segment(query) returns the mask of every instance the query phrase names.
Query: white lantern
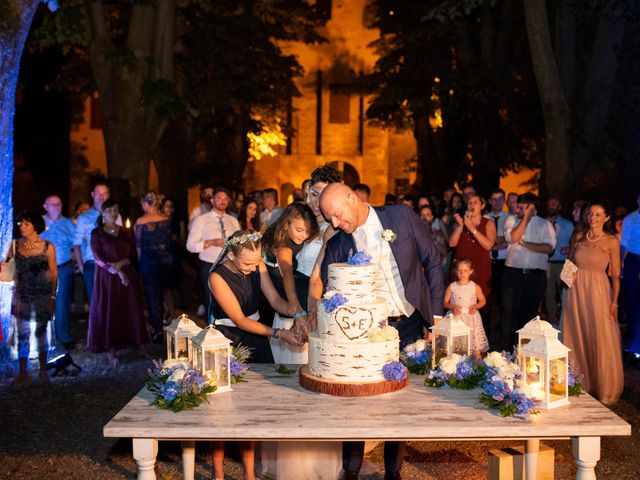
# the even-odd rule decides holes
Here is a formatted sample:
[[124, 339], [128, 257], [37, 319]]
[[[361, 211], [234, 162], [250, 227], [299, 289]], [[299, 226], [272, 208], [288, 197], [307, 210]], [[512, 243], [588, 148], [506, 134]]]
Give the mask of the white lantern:
[[194, 368], [213, 383], [217, 388], [215, 393], [227, 391], [231, 390], [230, 360], [231, 356], [231, 341], [211, 324], [191, 339], [191, 357]]
[[189, 342], [191, 338], [199, 333], [202, 329], [195, 324], [187, 315], [183, 314], [181, 316], [173, 320], [171, 324], [167, 329], [167, 359], [174, 359], [184, 361], [190, 361], [190, 349]]
[[440, 320], [437, 325], [430, 327], [432, 331], [432, 368], [436, 367], [441, 359], [448, 357], [455, 353], [462, 355], [470, 355], [470, 337], [471, 329], [464, 322], [452, 315], [447, 315]]
[[536, 316], [526, 324], [521, 329], [517, 330], [518, 336], [518, 359], [521, 365], [522, 363], [522, 348], [533, 339], [542, 336], [548, 336], [552, 338], [558, 338], [559, 330], [555, 329], [550, 323], [540, 319], [540, 317]]
[[540, 408], [549, 409], [569, 404], [568, 395], [568, 353], [570, 349], [560, 342], [557, 338], [548, 335], [534, 338], [522, 348], [522, 383], [523, 389], [530, 398], [541, 402]]

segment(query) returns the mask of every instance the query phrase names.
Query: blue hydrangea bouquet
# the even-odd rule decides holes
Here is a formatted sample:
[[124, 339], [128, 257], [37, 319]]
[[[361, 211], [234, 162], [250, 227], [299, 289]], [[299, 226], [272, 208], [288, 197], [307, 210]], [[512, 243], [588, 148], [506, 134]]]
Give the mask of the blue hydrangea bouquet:
[[163, 363], [154, 360], [154, 368], [149, 370], [150, 377], [145, 384], [146, 388], [155, 396], [152, 404], [164, 409], [168, 409], [177, 412], [194, 408], [207, 400], [207, 395], [216, 391], [216, 385], [211, 383], [188, 363], [175, 360], [168, 360]]

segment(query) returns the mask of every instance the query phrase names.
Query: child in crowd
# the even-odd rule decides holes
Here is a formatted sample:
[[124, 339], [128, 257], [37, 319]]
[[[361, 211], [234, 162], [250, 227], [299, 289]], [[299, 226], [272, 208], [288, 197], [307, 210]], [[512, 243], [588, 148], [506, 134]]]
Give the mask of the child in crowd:
[[471, 280], [473, 273], [473, 266], [471, 260], [467, 258], [461, 258], [456, 262], [455, 271], [457, 281], [451, 283], [447, 288], [444, 298], [444, 307], [449, 309], [448, 314], [452, 314], [460, 318], [465, 324], [471, 328], [471, 333], [470, 337], [471, 341], [470, 349], [472, 354], [479, 359], [482, 352], [486, 352], [489, 348], [488, 341], [483, 327], [481, 315], [478, 312], [486, 303], [481, 287]]

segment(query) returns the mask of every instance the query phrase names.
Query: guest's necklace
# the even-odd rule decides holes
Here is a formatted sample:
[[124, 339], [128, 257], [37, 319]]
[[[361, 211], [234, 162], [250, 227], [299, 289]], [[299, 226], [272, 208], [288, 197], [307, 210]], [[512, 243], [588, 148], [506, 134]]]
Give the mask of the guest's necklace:
[[23, 245], [26, 250], [32, 250], [36, 248], [40, 243], [40, 240], [37, 236], [36, 239], [32, 242], [28, 242], [30, 241], [25, 238], [23, 244]]
[[116, 235], [117, 232], [119, 227], [116, 225], [109, 227], [105, 225], [104, 228], [105, 232], [111, 235]]
[[594, 243], [602, 238], [603, 234], [601, 234], [592, 239], [591, 237], [590, 239], [590, 231], [591, 230], [587, 231], [586, 236], [587, 241]]

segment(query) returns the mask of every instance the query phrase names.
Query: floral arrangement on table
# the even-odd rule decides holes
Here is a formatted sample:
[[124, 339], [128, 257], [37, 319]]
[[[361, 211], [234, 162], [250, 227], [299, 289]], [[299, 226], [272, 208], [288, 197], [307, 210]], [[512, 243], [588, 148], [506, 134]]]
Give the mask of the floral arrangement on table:
[[397, 361], [393, 361], [388, 363], [383, 366], [382, 371], [384, 378], [389, 381], [401, 381], [407, 379], [407, 369], [401, 362]]
[[371, 261], [373, 257], [361, 251], [359, 251], [354, 254], [350, 254], [346, 262], [350, 265], [368, 265]]
[[525, 415], [535, 406], [530, 394], [521, 388], [521, 368], [514, 360], [513, 356], [506, 352], [490, 352], [484, 360], [487, 367], [486, 375], [481, 386], [483, 390], [480, 396], [480, 402], [490, 408], [498, 408], [501, 416]]
[[177, 412], [194, 408], [207, 400], [207, 394], [213, 393], [217, 388], [214, 382], [209, 381], [188, 363], [174, 359], [163, 362], [154, 361], [154, 368], [149, 370], [150, 378], [146, 381], [145, 386], [154, 396], [153, 404], [159, 407]]
[[233, 384], [241, 382], [246, 382], [245, 377], [249, 369], [247, 361], [251, 355], [251, 349], [240, 344], [236, 347], [232, 347], [232, 355], [230, 359], [230, 367], [231, 383]]
[[328, 290], [323, 297], [325, 301], [323, 305], [325, 312], [330, 313], [332, 312], [342, 305], [347, 304], [347, 298], [341, 294], [333, 290]]
[[484, 379], [487, 372], [487, 365], [482, 361], [476, 360], [465, 355], [453, 354], [451, 356], [440, 359], [438, 366], [434, 369], [430, 371], [425, 381], [425, 385], [431, 387], [442, 387], [447, 385], [453, 388], [469, 390], [478, 387]]
[[410, 373], [421, 375], [427, 374], [431, 369], [432, 352], [429, 344], [425, 339], [420, 339], [413, 343], [406, 346], [400, 354], [400, 361], [406, 366]]
[[575, 397], [580, 396], [583, 392], [584, 388], [582, 383], [583, 375], [577, 375], [575, 374], [573, 365], [570, 361], [568, 371], [569, 369], [568, 378], [568, 394]]

